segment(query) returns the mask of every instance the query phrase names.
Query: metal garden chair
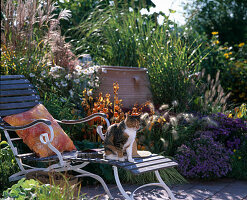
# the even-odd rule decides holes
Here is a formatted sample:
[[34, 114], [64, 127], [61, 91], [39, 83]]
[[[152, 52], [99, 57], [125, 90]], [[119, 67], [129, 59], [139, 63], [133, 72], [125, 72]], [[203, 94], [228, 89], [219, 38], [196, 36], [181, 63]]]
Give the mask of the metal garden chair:
[[[139, 189], [148, 186], [159, 186], [165, 189], [171, 199], [175, 199], [173, 194], [169, 188], [164, 182], [160, 176], [158, 170], [165, 168], [177, 166], [177, 163], [168, 158], [154, 154], [145, 158], [134, 158], [134, 163], [109, 160], [104, 159], [104, 157], [93, 156], [95, 154], [88, 154], [78, 151], [60, 153], [51, 143], [54, 137], [53, 129], [49, 120], [44, 119], [40, 119], [21, 127], [14, 127], [7, 124], [3, 121], [1, 117], [21, 113], [27, 111], [36, 105], [40, 103], [40, 98], [31, 83], [22, 75], [7, 75], [3, 76], [0, 76], [0, 129], [3, 131], [12, 150], [20, 170], [19, 172], [14, 174], [9, 177], [10, 181], [18, 180], [26, 176], [27, 173], [41, 170], [42, 171], [54, 171], [59, 172], [72, 170], [79, 173], [78, 177], [91, 177], [99, 181], [102, 185], [109, 198], [113, 199], [113, 198], [104, 180], [100, 176], [81, 169], [90, 163], [102, 163], [112, 165], [116, 183], [123, 196], [127, 199], [134, 199], [134, 193]], [[26, 129], [36, 125], [42, 123], [49, 127], [50, 133], [45, 133], [41, 134], [40, 139], [43, 144], [47, 144], [55, 153], [55, 155], [43, 158], [36, 157], [34, 153], [30, 153], [20, 154], [14, 143], [22, 139], [17, 137], [17, 133], [13, 135], [13, 131]], [[158, 181], [158, 183], [154, 183], [146, 184], [137, 188], [131, 195], [127, 194], [121, 185], [118, 173], [118, 168], [122, 168], [131, 172], [137, 175], [142, 173], [154, 171]], [[66, 124], [76, 124], [86, 122], [97, 117], [103, 118], [109, 127], [110, 124], [105, 114], [101, 113], [98, 113], [79, 120], [55, 120], [59, 123]], [[25, 164], [25, 161], [37, 161], [51, 163], [52, 160], [53, 164], [45, 168], [41, 168]], [[98, 131], [103, 141], [105, 136]], [[100, 153], [103, 155], [103, 150], [96, 155]], [[12, 131], [10, 135], [8, 131]]]

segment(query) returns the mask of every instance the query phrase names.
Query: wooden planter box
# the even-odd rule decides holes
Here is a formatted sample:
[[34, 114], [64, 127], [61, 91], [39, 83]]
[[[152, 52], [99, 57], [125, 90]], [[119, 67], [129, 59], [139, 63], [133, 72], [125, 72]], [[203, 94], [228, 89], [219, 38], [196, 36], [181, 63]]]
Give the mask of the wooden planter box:
[[147, 69], [143, 68], [130, 67], [108, 66], [102, 66], [100, 69], [100, 86], [96, 95], [97, 97], [99, 92], [102, 92], [104, 96], [108, 92], [111, 96], [111, 101], [114, 101], [113, 96], [114, 98], [113, 89], [113, 83], [118, 82], [119, 86], [118, 97], [123, 100], [123, 107], [127, 108], [131, 108], [134, 104], [138, 103], [140, 105], [148, 101], [152, 101], [152, 93], [151, 95], [149, 80], [147, 74]]

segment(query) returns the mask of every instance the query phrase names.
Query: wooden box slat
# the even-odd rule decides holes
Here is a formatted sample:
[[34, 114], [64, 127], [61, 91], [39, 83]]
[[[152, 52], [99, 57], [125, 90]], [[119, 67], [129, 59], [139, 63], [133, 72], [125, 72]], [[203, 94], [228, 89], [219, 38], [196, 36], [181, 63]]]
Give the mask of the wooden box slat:
[[5, 80], [18, 79], [23, 79], [26, 77], [23, 75], [1, 75], [0, 78], [0, 80]]
[[34, 94], [38, 93], [34, 90], [10, 90], [8, 91], [1, 91], [0, 93], [0, 97], [4, 97], [5, 95], [5, 97], [10, 96], [22, 96]]
[[123, 107], [127, 108], [131, 108], [137, 103], [140, 105], [148, 101], [152, 101], [152, 94], [150, 90], [150, 85], [149, 80], [147, 74], [147, 70], [142, 68], [129, 67], [107, 66], [101, 66], [99, 77], [101, 83], [99, 87], [95, 93], [95, 96], [98, 96], [99, 92], [102, 92], [104, 96], [107, 92], [112, 96], [110, 96], [112, 103], [114, 100], [113, 83], [117, 81], [119, 85], [118, 98], [123, 100]]
[[12, 103], [4, 104], [0, 104], [0, 110], [6, 110], [13, 109], [18, 108], [16, 109], [24, 108], [28, 108], [33, 107], [39, 103], [40, 102], [25, 102], [21, 103]]
[[27, 96], [11, 97], [0, 97], [0, 103], [11, 103], [18, 102], [31, 101], [35, 101], [40, 100], [40, 97], [37, 95], [33, 96]]
[[15, 84], [19, 84], [30, 83], [30, 81], [26, 79], [21, 79], [17, 80], [8, 80], [0, 81], [0, 85], [4, 85]]
[[24, 89], [35, 88], [30, 84], [15, 84], [11, 85], [2, 85], [0, 86], [0, 90], [4, 91], [7, 90], [11, 90]]

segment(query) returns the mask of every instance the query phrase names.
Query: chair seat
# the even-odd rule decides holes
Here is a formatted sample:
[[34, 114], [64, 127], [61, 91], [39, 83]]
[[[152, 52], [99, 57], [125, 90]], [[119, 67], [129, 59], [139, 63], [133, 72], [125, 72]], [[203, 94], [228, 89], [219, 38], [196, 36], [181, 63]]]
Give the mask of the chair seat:
[[[76, 163], [84, 162], [97, 163], [108, 164], [122, 168], [129, 171], [134, 174], [140, 174], [146, 172], [153, 171], [165, 168], [177, 166], [178, 164], [169, 158], [155, 154], [153, 154], [147, 157], [143, 158], [133, 158], [135, 162], [122, 161], [108, 160], [103, 158], [104, 150], [105, 149], [97, 149], [97, 151], [88, 152], [80, 151], [76, 151], [66, 152], [62, 153], [62, 156], [65, 161], [70, 161]], [[22, 154], [24, 155], [19, 155], [22, 159], [32, 161], [49, 162], [54, 161], [59, 159], [56, 155], [43, 158], [38, 157], [33, 154]]]

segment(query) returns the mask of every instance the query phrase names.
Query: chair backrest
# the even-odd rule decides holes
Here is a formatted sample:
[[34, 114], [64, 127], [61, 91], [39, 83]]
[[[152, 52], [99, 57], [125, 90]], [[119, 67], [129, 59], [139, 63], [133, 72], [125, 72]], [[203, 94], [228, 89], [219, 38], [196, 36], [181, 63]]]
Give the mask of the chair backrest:
[[16, 114], [24, 112], [30, 109], [39, 103], [40, 103], [40, 98], [37, 94], [37, 92], [34, 88], [32, 84], [22, 75], [4, 75], [0, 76], [0, 124], [4, 123], [2, 119], [2, 117], [14, 114]]

